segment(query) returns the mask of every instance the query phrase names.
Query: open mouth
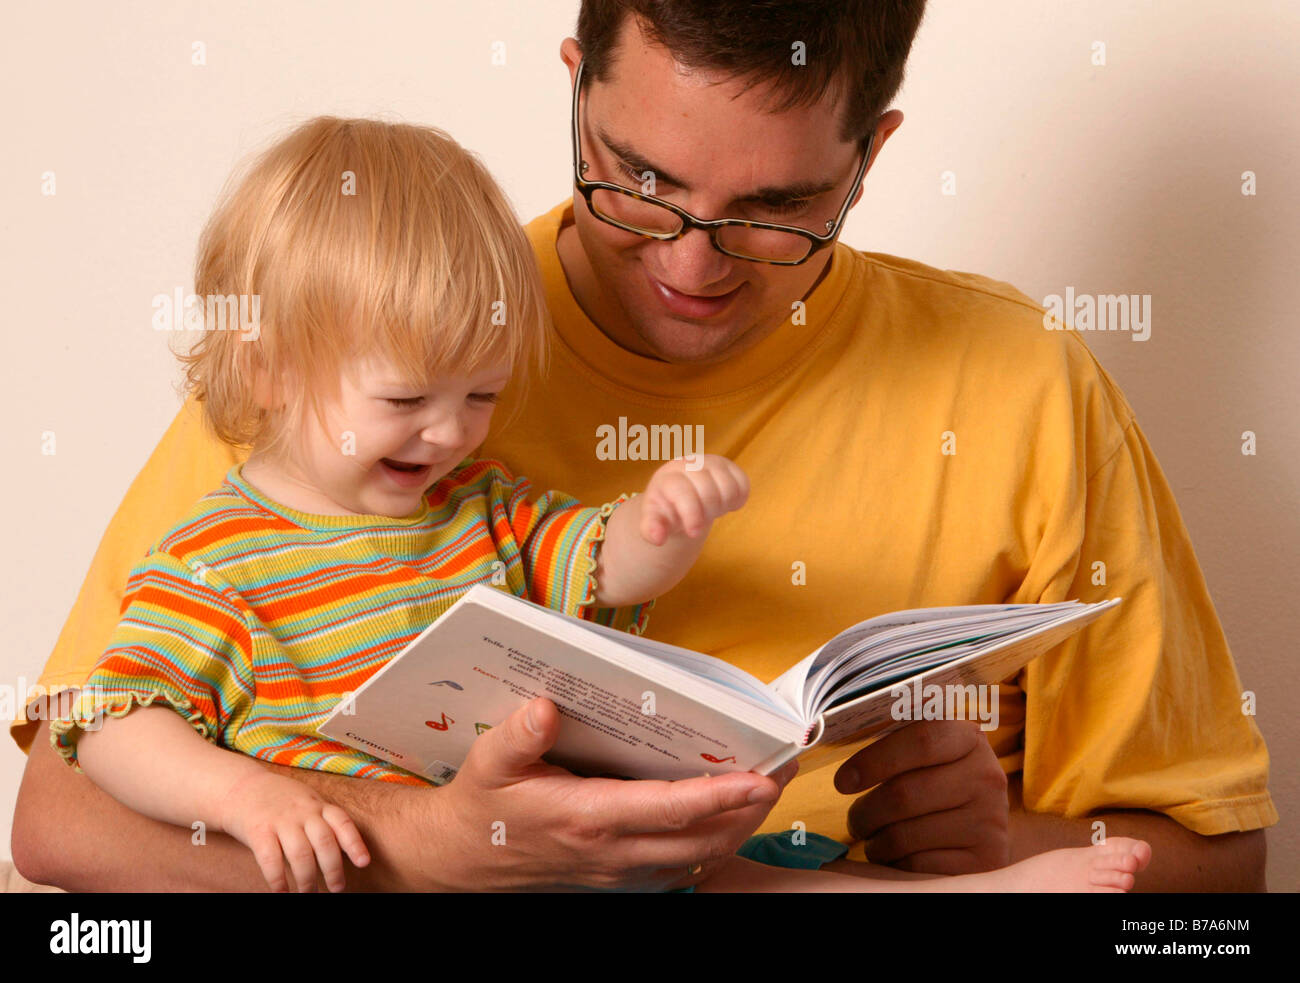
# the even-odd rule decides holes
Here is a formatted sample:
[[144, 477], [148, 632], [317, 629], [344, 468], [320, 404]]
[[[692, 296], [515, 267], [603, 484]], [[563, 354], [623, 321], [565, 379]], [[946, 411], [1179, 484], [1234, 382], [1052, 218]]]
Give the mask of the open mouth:
[[411, 487], [426, 481], [432, 469], [432, 465], [423, 465], [416, 463], [399, 461], [393, 459], [385, 458], [380, 461], [385, 473], [398, 484], [404, 487]]

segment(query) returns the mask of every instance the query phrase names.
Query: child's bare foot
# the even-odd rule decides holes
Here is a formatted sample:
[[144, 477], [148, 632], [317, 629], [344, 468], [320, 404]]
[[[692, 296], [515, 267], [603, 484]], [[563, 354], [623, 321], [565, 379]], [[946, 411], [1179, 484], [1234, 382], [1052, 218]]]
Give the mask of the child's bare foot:
[[1034, 856], [1003, 869], [975, 876], [1003, 880], [1002, 886], [988, 886], [989, 890], [1013, 892], [1068, 892], [1121, 893], [1131, 890], [1135, 883], [1135, 874], [1146, 868], [1151, 858], [1151, 847], [1146, 841], [1124, 837], [1111, 837], [1099, 844], [1083, 848], [1059, 849]]

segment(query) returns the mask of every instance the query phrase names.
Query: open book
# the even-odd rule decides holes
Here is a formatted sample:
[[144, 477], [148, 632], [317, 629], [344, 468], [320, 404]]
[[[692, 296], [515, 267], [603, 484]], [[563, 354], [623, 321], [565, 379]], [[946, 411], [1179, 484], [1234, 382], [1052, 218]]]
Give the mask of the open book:
[[990, 685], [1013, 676], [1032, 659], [1061, 643], [1121, 600], [928, 608], [886, 614], [851, 626], [767, 685], [723, 660], [580, 620], [481, 584], [474, 587], [332, 713], [318, 728], [320, 734], [385, 760], [440, 785], [453, 779], [475, 739], [538, 694], [553, 700], [562, 716], [559, 738], [545, 759], [581, 775], [670, 780], [738, 770], [769, 774], [797, 756], [804, 772], [843, 759], [865, 743], [913, 720], [964, 717], [992, 730], [998, 697]]

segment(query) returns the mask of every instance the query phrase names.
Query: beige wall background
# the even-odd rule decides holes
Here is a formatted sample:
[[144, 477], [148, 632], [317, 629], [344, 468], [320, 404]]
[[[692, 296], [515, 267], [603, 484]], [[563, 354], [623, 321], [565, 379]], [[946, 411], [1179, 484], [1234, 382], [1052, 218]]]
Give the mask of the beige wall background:
[[[1036, 300], [1066, 292], [1152, 295], [1151, 338], [1091, 333], [1085, 339], [1128, 395], [1176, 493], [1246, 687], [1258, 693], [1258, 720], [1272, 755], [1271, 788], [1283, 820], [1269, 832], [1271, 888], [1300, 889], [1296, 644], [1300, 545], [1295, 270], [1299, 268], [1300, 160], [1300, 9], [1282, 0], [1225, 6], [1216, 0], [995, 0], [931, 0], [897, 104], [907, 118], [875, 165], [843, 238], [853, 246], [1010, 281]], [[568, 81], [557, 49], [576, 21], [577, 0], [346, 2], [97, 2], [8, 5], [0, 45], [0, 85], [8, 119], [0, 163], [0, 279], [6, 309], [0, 444], [7, 471], [1, 500], [10, 522], [0, 583], [6, 639], [0, 650], [0, 686], [34, 681], [58, 636], [107, 520], [180, 404], [166, 337], [150, 328], [152, 296], [189, 285], [197, 235], [232, 165], [299, 121], [317, 114], [374, 115], [441, 126], [484, 157], [526, 220], [569, 195]], [[10, 819], [24, 758], [8, 738], [0, 743], [0, 856], [8, 857]], [[41, 454], [41, 432], [56, 433], [57, 454]], [[1240, 452], [1245, 430], [1256, 433], [1257, 455]], [[1257, 194], [1241, 193], [1246, 170], [1256, 174]], [[55, 172], [56, 195], [41, 194], [46, 171]], [[943, 172], [955, 175], [956, 195], [943, 194]], [[192, 64], [194, 42], [205, 45], [206, 64]], [[1094, 64], [1095, 42], [1105, 44], [1105, 65]], [[504, 44], [505, 64], [492, 64], [496, 42]]]

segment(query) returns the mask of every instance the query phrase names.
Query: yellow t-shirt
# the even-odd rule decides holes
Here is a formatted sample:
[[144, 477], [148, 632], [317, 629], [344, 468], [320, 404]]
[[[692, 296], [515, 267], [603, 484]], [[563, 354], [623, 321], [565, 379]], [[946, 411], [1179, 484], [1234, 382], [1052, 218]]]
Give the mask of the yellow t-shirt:
[[[648, 636], [722, 657], [767, 682], [848, 625], [891, 610], [938, 605], [1124, 598], [1124, 603], [1002, 687], [1001, 727], [988, 736], [1008, 773], [1022, 770], [1025, 808], [1075, 817], [1110, 807], [1160, 811], [1201, 835], [1255, 829], [1279, 819], [1267, 790], [1268, 752], [1253, 718], [1241, 712], [1242, 687], [1172, 493], [1122, 393], [1074, 331], [1045, 331], [1042, 308], [1008, 284], [836, 244], [830, 270], [805, 302], [805, 324], [787, 322], [741, 356], [715, 366], [672, 365], [632, 354], [605, 338], [572, 298], [555, 248], [556, 234], [572, 212], [568, 201], [529, 224], [555, 327], [548, 377], [530, 380], [523, 405], [509, 388], [484, 451], [534, 482], [597, 503], [644, 485], [660, 462], [679, 453], [689, 427], [691, 450], [728, 455], [751, 477], [751, 497], [745, 508], [716, 522], [700, 559], [682, 584], [657, 601]], [[40, 682], [51, 690], [80, 684], [114, 631], [126, 572], [152, 542], [244, 456], [205, 432], [197, 404], [187, 401], [115, 514]], [[833, 790], [833, 767], [797, 777], [760, 831], [788, 830], [793, 823], [849, 843], [846, 816], [852, 799]], [[14, 724], [14, 738], [25, 748], [35, 727]]]

